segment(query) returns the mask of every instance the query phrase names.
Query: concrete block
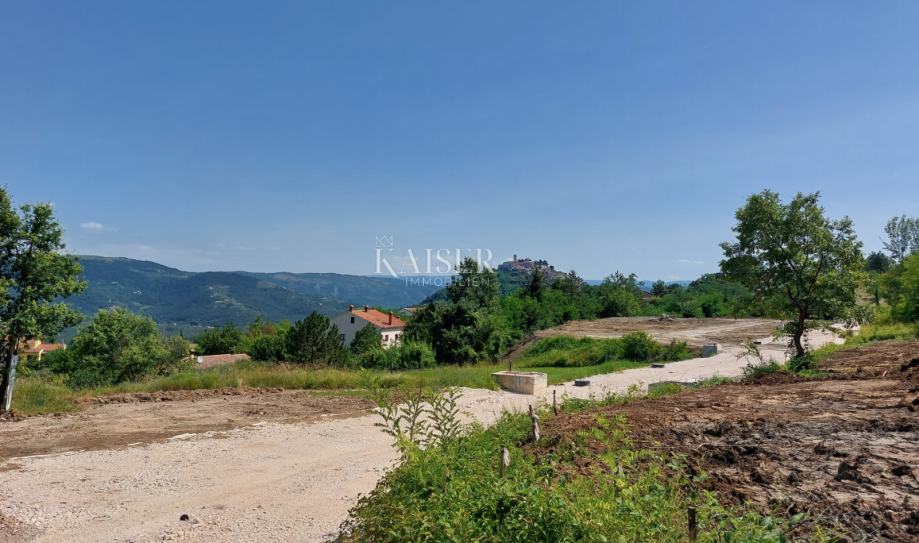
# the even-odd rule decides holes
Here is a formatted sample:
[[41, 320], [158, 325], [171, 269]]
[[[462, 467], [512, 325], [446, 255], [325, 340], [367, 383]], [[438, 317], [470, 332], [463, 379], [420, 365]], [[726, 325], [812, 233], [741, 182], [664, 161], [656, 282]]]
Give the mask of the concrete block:
[[533, 395], [544, 391], [547, 387], [547, 374], [539, 372], [505, 371], [501, 371], [492, 374], [493, 378], [502, 389], [517, 393]]
[[710, 357], [718, 354], [719, 350], [719, 346], [716, 344], [708, 344], [703, 346], [702, 351], [702, 357]]

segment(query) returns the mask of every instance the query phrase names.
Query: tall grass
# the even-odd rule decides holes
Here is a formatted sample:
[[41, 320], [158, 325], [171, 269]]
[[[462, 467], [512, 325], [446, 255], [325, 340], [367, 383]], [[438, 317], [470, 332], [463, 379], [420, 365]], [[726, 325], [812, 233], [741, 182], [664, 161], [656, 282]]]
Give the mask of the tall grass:
[[27, 377], [25, 378], [17, 379], [12, 400], [12, 409], [17, 413], [27, 415], [33, 415], [70, 412], [78, 410], [82, 402], [89, 394], [74, 391], [64, 385], [35, 378]]
[[[79, 408], [79, 398], [118, 393], [147, 393], [167, 391], [250, 387], [334, 391], [365, 390], [371, 381], [376, 388], [425, 388], [466, 387], [496, 389], [491, 373], [505, 369], [505, 364], [481, 364], [462, 366], [442, 366], [417, 370], [394, 371], [305, 366], [251, 362], [240, 362], [235, 364], [202, 370], [192, 369], [165, 376], [74, 392], [59, 381], [44, 381], [38, 376], [21, 380], [14, 397], [16, 411], [27, 414], [69, 411]], [[647, 366], [648, 360], [623, 360], [624, 347], [622, 341], [585, 338], [555, 337], [539, 341], [524, 352], [514, 363], [514, 367], [546, 373], [550, 385], [594, 375]], [[655, 357], [686, 357], [691, 355], [686, 349], [661, 346], [655, 343], [647, 352], [653, 352]], [[638, 338], [639, 344], [644, 346], [645, 338]]]

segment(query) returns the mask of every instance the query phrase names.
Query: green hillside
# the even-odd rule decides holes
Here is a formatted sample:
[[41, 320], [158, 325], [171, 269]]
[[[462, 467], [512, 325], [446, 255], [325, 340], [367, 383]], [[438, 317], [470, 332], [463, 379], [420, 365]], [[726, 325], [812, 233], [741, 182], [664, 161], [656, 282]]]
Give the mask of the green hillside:
[[187, 272], [150, 262], [123, 258], [79, 256], [88, 285], [84, 293], [67, 301], [87, 316], [102, 308], [118, 306], [152, 317], [165, 328], [193, 332], [204, 327], [221, 325], [230, 322], [243, 325], [258, 317], [271, 320], [300, 319], [314, 310], [329, 316], [347, 308], [349, 303], [399, 307], [417, 303], [437, 289], [430, 287], [409, 287], [400, 279], [376, 278], [335, 274], [297, 274], [287, 273], [265, 274], [242, 272]]

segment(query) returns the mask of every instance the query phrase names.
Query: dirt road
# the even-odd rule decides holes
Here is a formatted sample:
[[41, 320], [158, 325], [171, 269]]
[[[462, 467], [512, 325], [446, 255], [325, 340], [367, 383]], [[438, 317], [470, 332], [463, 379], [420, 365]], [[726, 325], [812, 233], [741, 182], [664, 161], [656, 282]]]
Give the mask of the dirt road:
[[[368, 492], [396, 458], [389, 438], [375, 427], [375, 415], [354, 416], [367, 407], [348, 398], [335, 405], [305, 393], [263, 391], [255, 397], [216, 396], [186, 400], [101, 404], [80, 415], [64, 417], [42, 417], [0, 424], [0, 435], [11, 457], [0, 457], [0, 533], [0, 541], [68, 542], [227, 541], [320, 541], [333, 534], [360, 493]], [[669, 380], [686, 381], [739, 373], [746, 362], [736, 358], [736, 346], [715, 357], [674, 363], [660, 369], [640, 369], [593, 377], [591, 387], [559, 386], [559, 394], [583, 397], [627, 390], [629, 386]], [[539, 398], [479, 389], [464, 389], [460, 405], [467, 418], [490, 424], [505, 409], [522, 410], [533, 401], [547, 401], [551, 392]], [[782, 359], [782, 345], [764, 345], [765, 352]], [[833, 339], [823, 335], [812, 340], [817, 343]], [[108, 430], [114, 419], [119, 429]], [[303, 404], [299, 412], [292, 406]]]

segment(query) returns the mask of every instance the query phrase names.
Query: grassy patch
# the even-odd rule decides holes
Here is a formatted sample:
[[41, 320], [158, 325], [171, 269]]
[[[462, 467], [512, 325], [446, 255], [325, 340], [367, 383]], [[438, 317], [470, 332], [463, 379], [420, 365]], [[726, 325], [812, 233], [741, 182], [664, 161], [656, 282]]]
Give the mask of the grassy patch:
[[22, 378], [16, 380], [12, 404], [13, 411], [23, 415], [33, 415], [69, 412], [80, 409], [80, 402], [86, 395], [74, 391], [63, 385], [44, 381], [36, 378]]
[[[442, 366], [417, 370], [394, 371], [302, 366], [251, 362], [240, 363], [203, 370], [192, 369], [165, 376], [75, 392], [57, 382], [47, 382], [38, 377], [24, 379], [25, 390], [16, 392], [21, 398], [19, 412], [30, 414], [70, 411], [77, 408], [75, 397], [108, 394], [247, 387], [320, 390], [332, 393], [358, 393], [371, 387], [387, 388], [427, 388], [464, 387], [496, 389], [491, 373], [507, 369], [505, 364], [483, 364], [464, 366]], [[623, 344], [618, 340], [580, 339], [559, 336], [537, 342], [514, 362], [514, 368], [547, 373], [549, 385], [594, 375], [647, 366], [649, 361], [623, 360]], [[685, 358], [691, 354], [680, 349], [654, 344], [656, 356]], [[638, 338], [637, 345], [646, 347], [644, 338]]]
[[[691, 505], [698, 509], [699, 541], [785, 541], [785, 530], [803, 518], [784, 519], [762, 516], [750, 510], [721, 507], [716, 495], [698, 489], [697, 481], [706, 474], [688, 475], [681, 458], [636, 447], [629, 440], [627, 419], [595, 417], [595, 424], [562, 440], [550, 436], [535, 444], [527, 444], [530, 422], [526, 415], [507, 415], [489, 429], [476, 428], [466, 435], [437, 447], [407, 449], [401, 465], [389, 473], [353, 510], [340, 541], [362, 541], [496, 541], [519, 542], [544, 541], [685, 541], [687, 532], [686, 510]], [[498, 468], [501, 447], [509, 448], [510, 464], [503, 476]], [[565, 403], [565, 412], [595, 406], [596, 402]], [[632, 396], [607, 398], [604, 403], [632, 401]], [[541, 412], [544, 421], [552, 414]]]

